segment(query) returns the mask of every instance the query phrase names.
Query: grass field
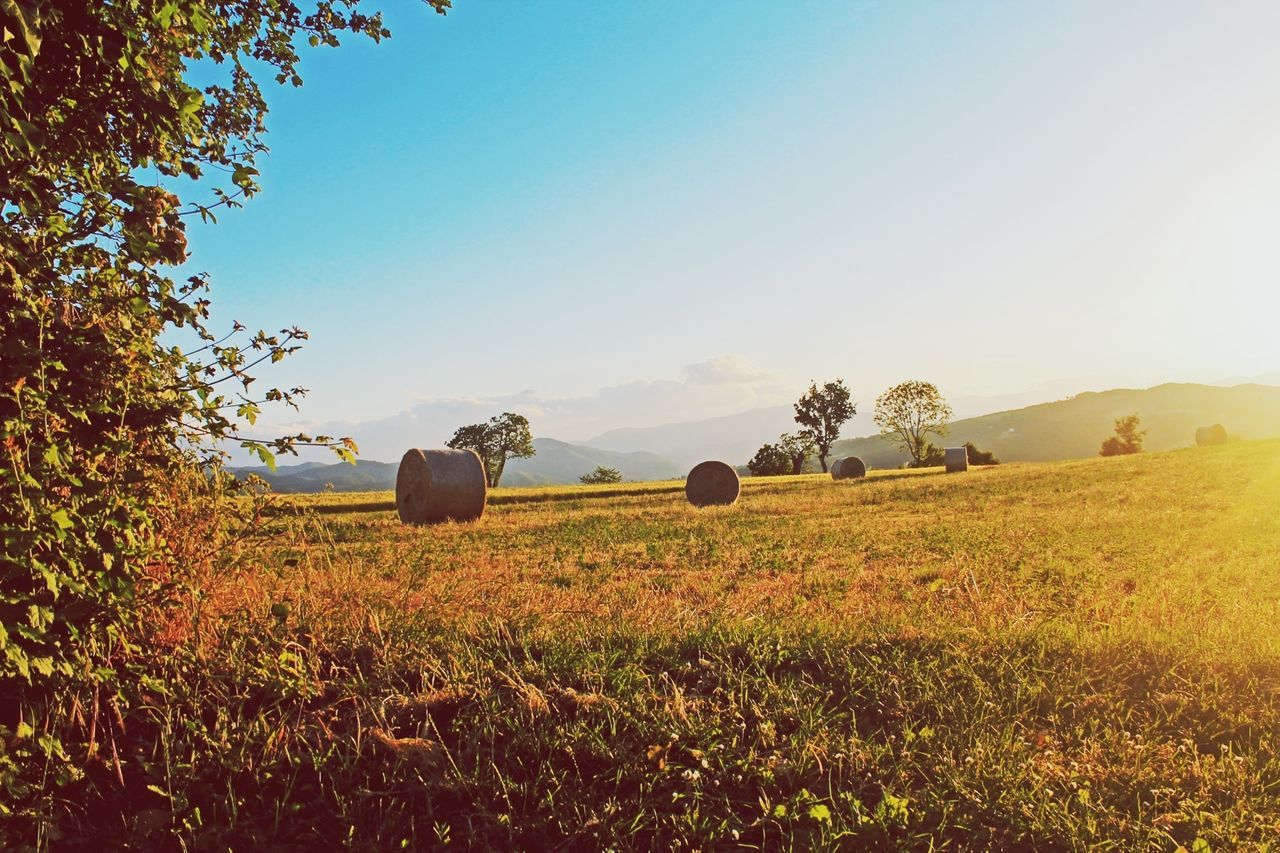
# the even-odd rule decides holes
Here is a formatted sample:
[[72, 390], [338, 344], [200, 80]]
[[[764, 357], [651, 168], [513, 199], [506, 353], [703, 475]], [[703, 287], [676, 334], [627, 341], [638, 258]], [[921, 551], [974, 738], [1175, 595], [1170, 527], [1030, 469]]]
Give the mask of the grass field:
[[855, 482], [808, 476], [747, 480], [738, 506], [697, 510], [686, 504], [679, 483], [495, 491], [481, 522], [412, 529], [398, 524], [389, 493], [282, 498], [272, 536], [240, 548], [232, 568], [204, 581], [186, 663], [150, 708], [131, 709], [132, 737], [145, 746], [117, 800], [137, 844], [174, 832], [195, 849], [253, 845], [445, 846], [540, 849], [657, 848], [1151, 849], [1275, 849], [1280, 817], [1280, 442], [1259, 442], [1125, 458], [975, 469], [964, 475], [886, 472]]

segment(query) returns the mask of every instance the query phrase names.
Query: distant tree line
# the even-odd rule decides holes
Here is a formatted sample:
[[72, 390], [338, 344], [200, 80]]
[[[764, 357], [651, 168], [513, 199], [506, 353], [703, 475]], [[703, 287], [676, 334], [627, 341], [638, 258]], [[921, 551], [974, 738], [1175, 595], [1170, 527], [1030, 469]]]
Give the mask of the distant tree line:
[[[795, 405], [795, 420], [802, 427], [798, 432], [781, 435], [778, 442], [762, 445], [746, 466], [754, 476], [764, 476], [803, 473], [809, 456], [816, 456], [823, 473], [828, 470], [827, 459], [843, 425], [856, 414], [856, 406], [843, 379], [837, 379], [822, 386], [812, 383]], [[876, 399], [874, 419], [882, 437], [909, 455], [908, 468], [939, 467], [944, 463], [944, 451], [930, 441], [930, 436], [943, 436], [947, 433], [953, 412], [935, 385], [919, 380], [910, 380], [891, 387]], [[993, 453], [982, 451], [968, 441], [965, 445], [971, 465], [994, 465], [1000, 463]]]

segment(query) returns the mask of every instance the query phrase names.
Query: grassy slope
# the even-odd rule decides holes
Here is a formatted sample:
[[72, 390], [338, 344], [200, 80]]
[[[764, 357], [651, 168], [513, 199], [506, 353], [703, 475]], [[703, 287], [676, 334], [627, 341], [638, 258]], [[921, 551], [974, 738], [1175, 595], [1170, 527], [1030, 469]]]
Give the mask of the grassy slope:
[[[161, 808], [195, 841], [392, 846], [402, 839], [509, 847], [640, 845], [897, 846], [1173, 847], [1206, 838], [1216, 849], [1261, 848], [1280, 835], [1280, 442], [1262, 442], [1121, 459], [1004, 466], [952, 476], [885, 476], [839, 484], [821, 476], [747, 481], [739, 506], [698, 511], [670, 484], [638, 484], [602, 498], [590, 487], [519, 491], [522, 500], [494, 504], [478, 524], [405, 529], [375, 496], [318, 496], [297, 500], [329, 511], [291, 517], [273, 546], [207, 588], [209, 610], [226, 614], [205, 637], [200, 659], [150, 726], [167, 737], [161, 802], [135, 796], [123, 809]], [[212, 736], [190, 734], [188, 719], [208, 720]], [[285, 620], [269, 615], [273, 603], [290, 605]]]
[[[939, 445], [958, 446], [969, 441], [1007, 461], [1041, 461], [1071, 459], [1095, 455], [1104, 439], [1112, 434], [1115, 418], [1137, 413], [1147, 434], [1144, 442], [1148, 450], [1164, 451], [1193, 445], [1196, 428], [1221, 422], [1235, 438], [1262, 439], [1280, 436], [1280, 387], [1253, 385], [1226, 387], [1170, 383], [1143, 390], [1120, 389], [1079, 394], [1069, 399], [955, 421], [944, 439], [934, 439]], [[833, 449], [833, 455], [858, 455], [875, 467], [897, 467], [909, 458], [878, 436], [841, 440]]]

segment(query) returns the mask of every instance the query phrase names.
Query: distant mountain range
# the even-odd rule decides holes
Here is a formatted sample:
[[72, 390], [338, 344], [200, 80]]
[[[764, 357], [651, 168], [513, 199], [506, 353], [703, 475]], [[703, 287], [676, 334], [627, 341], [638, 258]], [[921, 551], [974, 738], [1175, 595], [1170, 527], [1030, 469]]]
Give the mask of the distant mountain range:
[[382, 491], [394, 488], [399, 464], [366, 460], [358, 460], [355, 465], [341, 462], [335, 463], [306, 462], [294, 465], [278, 465], [274, 472], [264, 466], [233, 466], [228, 469], [240, 478], [253, 474], [269, 483], [274, 491], [285, 493], [309, 493], [325, 491], [331, 483], [334, 490], [343, 492], [362, 491]]
[[[1044, 461], [1094, 456], [1119, 417], [1137, 413], [1146, 431], [1145, 448], [1157, 452], [1193, 444], [1196, 427], [1222, 423], [1233, 437], [1252, 439], [1280, 436], [1280, 387], [1252, 384], [1225, 387], [1190, 384], [1168, 384], [1142, 390], [1124, 389], [1082, 393], [1063, 400], [957, 420], [938, 445], [957, 446], [969, 440], [1005, 461]], [[780, 433], [795, 429], [790, 405], [757, 409], [725, 417], [656, 427], [613, 430], [580, 445], [543, 437], [534, 440], [535, 457], [508, 462], [502, 486], [572, 483], [599, 465], [618, 469], [626, 480], [654, 480], [683, 476], [692, 465], [707, 459], [719, 459], [742, 466], [762, 444], [776, 441]], [[393, 489], [398, 464], [363, 460], [354, 465], [309, 462], [268, 471], [265, 467], [233, 468], [238, 474], [256, 473], [282, 492], [316, 492], [330, 483], [336, 491], [367, 491]], [[878, 435], [837, 441], [832, 456], [857, 455], [873, 468], [894, 468], [908, 458]], [[852, 431], [871, 432], [870, 411], [862, 411], [851, 423]]]
[[683, 475], [685, 470], [663, 457], [647, 451], [620, 452], [564, 442], [548, 438], [540, 438], [533, 441], [536, 454], [532, 458], [511, 460], [506, 464], [501, 485], [506, 486], [518, 486], [573, 483], [578, 482], [580, 476], [601, 466], [618, 469], [625, 480], [635, 481], [668, 479]]
[[[668, 479], [680, 476], [685, 472], [680, 467], [663, 458], [649, 452], [617, 452], [568, 443], [548, 438], [536, 438], [533, 443], [536, 453], [532, 458], [508, 461], [501, 482], [501, 486], [527, 486], [578, 482], [579, 477], [601, 466], [618, 469], [626, 480], [636, 481]], [[268, 482], [276, 492], [303, 493], [324, 491], [328, 483], [337, 491], [374, 491], [394, 489], [398, 464], [360, 459], [356, 464], [307, 462], [295, 465], [279, 465], [274, 473], [264, 466], [238, 467], [230, 469], [239, 476], [255, 474]]]

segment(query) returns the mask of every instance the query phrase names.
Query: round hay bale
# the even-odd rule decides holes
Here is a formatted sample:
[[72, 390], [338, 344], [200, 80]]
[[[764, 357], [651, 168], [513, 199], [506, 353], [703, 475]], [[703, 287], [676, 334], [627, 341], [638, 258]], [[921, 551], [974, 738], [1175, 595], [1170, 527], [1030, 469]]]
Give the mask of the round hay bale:
[[404, 523], [417, 525], [436, 523], [448, 520], [467, 521], [478, 519], [484, 511], [487, 494], [487, 480], [482, 462], [474, 451], [445, 449], [423, 450], [414, 448], [406, 452], [401, 461], [396, 477], [396, 504], [400, 520]]
[[1201, 427], [1196, 430], [1196, 442], [1198, 446], [1222, 445], [1228, 442], [1228, 434], [1224, 427], [1220, 424], [1214, 424], [1213, 426]]
[[730, 505], [736, 502], [740, 493], [740, 480], [734, 468], [722, 461], [705, 461], [694, 467], [687, 476], [685, 490], [687, 499], [695, 506], [722, 505]]
[[831, 468], [832, 479], [837, 480], [860, 478], [866, 476], [866, 466], [860, 458], [855, 456], [838, 458]]
[[947, 473], [963, 472], [968, 470], [969, 465], [968, 460], [967, 447], [953, 447], [945, 449], [945, 469]]

